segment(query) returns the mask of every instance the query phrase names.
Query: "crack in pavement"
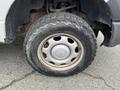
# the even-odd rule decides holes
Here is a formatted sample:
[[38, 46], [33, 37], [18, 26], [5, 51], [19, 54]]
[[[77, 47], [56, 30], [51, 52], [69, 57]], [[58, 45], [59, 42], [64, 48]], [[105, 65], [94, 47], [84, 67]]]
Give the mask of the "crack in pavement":
[[115, 90], [115, 88], [108, 84], [104, 78], [102, 77], [94, 76], [88, 73], [84, 72], [81, 73], [85, 75], [86, 75], [95, 79], [102, 80], [106, 86], [112, 89], [113, 90]]
[[[34, 69], [32, 72], [28, 73], [22, 77], [18, 79], [16, 79], [12, 81], [7, 85], [4, 86], [0, 88], [0, 90], [3, 90], [13, 85], [13, 84], [25, 79], [26, 78], [35, 73]], [[81, 73], [87, 76], [92, 77], [94, 79], [102, 80], [106, 86], [112, 89], [113, 90], [115, 90], [115, 88], [108, 84], [104, 78], [102, 77], [94, 76], [88, 73], [84, 72]]]
[[34, 69], [32, 72], [26, 74], [20, 78], [18, 79], [16, 79], [12, 81], [7, 85], [4, 86], [0, 88], [0, 90], [3, 90], [13, 85], [13, 84], [18, 82], [26, 78], [35, 73]]

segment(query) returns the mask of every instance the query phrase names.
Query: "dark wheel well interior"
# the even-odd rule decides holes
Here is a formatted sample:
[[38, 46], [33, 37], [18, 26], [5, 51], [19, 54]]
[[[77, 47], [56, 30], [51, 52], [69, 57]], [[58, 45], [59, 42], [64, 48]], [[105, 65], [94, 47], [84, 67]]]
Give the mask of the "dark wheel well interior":
[[[56, 12], [68, 12], [73, 13], [80, 16], [81, 17], [87, 21], [93, 29], [95, 33], [96, 32], [100, 30], [104, 34], [105, 38], [104, 43], [105, 45], [109, 40], [111, 36], [111, 13], [110, 9], [106, 3], [105, 4], [104, 0], [15, 0], [13, 4], [10, 9], [6, 18], [6, 30], [7, 34], [6, 43], [10, 43], [14, 41], [16, 37], [16, 33], [18, 30], [18, 28], [22, 26], [22, 27], [27, 28], [31, 25], [32, 21], [33, 23], [37, 14], [37, 17], [43, 16], [43, 15]], [[23, 30], [22, 30], [23, 32], [25, 31]]]

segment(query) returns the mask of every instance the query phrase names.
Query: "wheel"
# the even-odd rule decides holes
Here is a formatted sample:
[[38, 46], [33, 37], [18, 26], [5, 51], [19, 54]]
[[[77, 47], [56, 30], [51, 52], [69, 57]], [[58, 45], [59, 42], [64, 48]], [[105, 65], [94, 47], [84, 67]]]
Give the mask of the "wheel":
[[76, 74], [82, 71], [88, 67], [94, 59], [96, 52], [96, 37], [90, 26], [84, 20], [77, 16], [69, 13], [54, 13], [45, 16], [36, 21], [30, 28], [26, 36], [24, 43], [24, 48], [27, 59], [27, 60], [32, 67], [39, 72], [46, 75], [53, 76], [67, 76]]

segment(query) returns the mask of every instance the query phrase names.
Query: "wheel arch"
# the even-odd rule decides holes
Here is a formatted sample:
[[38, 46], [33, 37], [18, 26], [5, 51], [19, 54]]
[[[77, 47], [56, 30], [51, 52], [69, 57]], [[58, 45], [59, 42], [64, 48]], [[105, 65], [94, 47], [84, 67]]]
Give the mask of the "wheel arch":
[[6, 40], [6, 42], [9, 43], [13, 42], [16, 36], [16, 33], [15, 35], [17, 28], [18, 30], [18, 27], [26, 23], [29, 18], [31, 9], [37, 9], [42, 7], [44, 3], [44, 0], [15, 0], [11, 6], [7, 15], [5, 24], [6, 30], [6, 37], [7, 35]]
[[87, 15], [89, 19], [93, 21], [97, 21], [107, 25], [111, 27], [112, 23], [111, 24], [112, 17], [111, 10], [108, 4], [103, 0], [80, 0], [81, 11]]

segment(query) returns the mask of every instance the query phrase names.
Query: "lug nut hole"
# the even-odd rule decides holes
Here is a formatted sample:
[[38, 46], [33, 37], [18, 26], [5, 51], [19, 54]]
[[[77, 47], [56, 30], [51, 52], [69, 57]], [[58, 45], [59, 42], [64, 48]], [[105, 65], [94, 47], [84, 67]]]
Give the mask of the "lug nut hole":
[[47, 41], [44, 45], [44, 48], [48, 48], [49, 44]]
[[72, 62], [77, 58], [74, 58], [70, 61]]
[[53, 64], [54, 66], [55, 64], [55, 63], [51, 61], [49, 63]]
[[73, 39], [68, 38], [68, 42], [71, 44], [75, 43], [74, 42], [74, 40], [71, 40]]
[[43, 57], [46, 58], [47, 58], [47, 56], [44, 52], [43, 54]]
[[79, 51], [79, 47], [76, 47], [75, 50], [76, 53], [80, 52]]
[[53, 39], [56, 41], [60, 41], [61, 39], [61, 37], [54, 37]]
[[60, 64], [62, 65], [66, 65], [66, 63], [62, 63], [64, 64]]

